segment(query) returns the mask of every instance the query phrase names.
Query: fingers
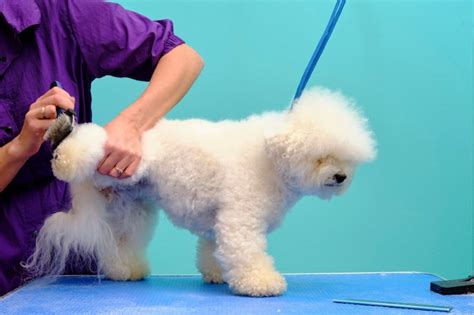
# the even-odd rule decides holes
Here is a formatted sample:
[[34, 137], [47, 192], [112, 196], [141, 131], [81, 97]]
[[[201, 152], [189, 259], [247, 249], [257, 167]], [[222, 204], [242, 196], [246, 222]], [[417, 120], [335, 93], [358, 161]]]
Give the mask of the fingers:
[[64, 109], [74, 109], [75, 98], [71, 96], [65, 91], [57, 87], [54, 87], [47, 92], [35, 101], [30, 107], [30, 109], [38, 108], [44, 106], [49, 105], [53, 105], [58, 106]]
[[54, 105], [60, 107], [64, 109], [69, 109], [67, 108], [73, 109], [74, 107], [74, 103], [73, 98], [58, 94], [54, 94], [49, 96], [48, 96], [32, 104], [30, 108], [31, 109], [39, 108], [45, 106], [50, 105]]
[[126, 178], [131, 176], [128, 170], [129, 166], [133, 161], [133, 158], [129, 157], [125, 157], [125, 158], [116, 163], [115, 165], [108, 174], [110, 176], [118, 178]]
[[61, 88], [57, 87], [54, 87], [50, 89], [44, 94], [37, 99], [36, 102], [40, 101], [45, 98], [56, 94], [62, 95], [66, 97], [72, 97], [70, 94]]
[[119, 177], [122, 178], [126, 178], [130, 177], [137, 171], [141, 158], [136, 158], [124, 171], [124, 173]]
[[31, 156], [39, 151], [39, 149], [44, 141], [44, 135], [48, 128], [54, 123], [56, 116], [56, 110], [58, 106], [65, 109], [73, 109], [74, 107], [75, 99], [72, 97], [65, 91], [59, 88], [54, 88], [49, 90], [32, 104], [25, 116], [25, 119], [21, 130], [18, 136], [19, 142], [21, 145], [21, 150], [24, 152], [25, 156]]
[[[27, 113], [24, 123], [24, 128], [26, 128], [28, 134], [31, 134], [38, 138], [42, 138], [47, 129], [54, 123], [53, 119], [39, 117], [43, 115], [41, 109], [36, 109]], [[50, 111], [53, 106], [48, 106], [47, 110], [45, 106], [45, 115], [52, 117], [56, 115], [55, 110]]]
[[35, 108], [31, 110], [27, 113], [25, 117], [28, 118], [40, 119], [42, 120], [55, 119], [56, 117], [56, 109], [54, 105], [46, 105], [48, 106], [44, 106], [37, 108]]
[[56, 117], [56, 113], [55, 108], [52, 104], [48, 106], [43, 106], [43, 107], [30, 110], [25, 116], [25, 120], [24, 123], [26, 128], [31, 132], [36, 135], [47, 130], [54, 121], [53, 119]]
[[113, 176], [117, 174], [112, 172], [115, 166], [121, 159], [120, 155], [116, 153], [112, 153], [110, 152], [111, 150], [106, 148], [106, 157], [103, 159], [98, 168], [99, 173], [100, 173], [104, 175], [109, 175], [115, 177], [119, 177], [117, 176]]
[[99, 173], [113, 177], [122, 179], [130, 177], [134, 174], [138, 167], [141, 157], [135, 153], [123, 151], [118, 149], [114, 149], [106, 146], [106, 156], [99, 165], [98, 169]]

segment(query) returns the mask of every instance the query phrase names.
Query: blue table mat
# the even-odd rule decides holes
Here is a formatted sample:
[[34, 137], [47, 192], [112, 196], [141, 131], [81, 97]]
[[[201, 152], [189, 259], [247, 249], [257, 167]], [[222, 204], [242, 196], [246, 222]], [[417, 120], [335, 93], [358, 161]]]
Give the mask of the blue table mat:
[[288, 282], [288, 290], [283, 296], [266, 298], [254, 298], [233, 295], [226, 285], [213, 285], [203, 283], [199, 276], [151, 276], [142, 281], [132, 282], [116, 282], [92, 276], [63, 276], [53, 279], [38, 279], [0, 299], [0, 314], [212, 314], [393, 314], [448, 314], [447, 313], [368, 306], [350, 305], [333, 303], [332, 299], [353, 298], [448, 306], [452, 306], [453, 310], [449, 314], [474, 314], [474, 295], [443, 296], [429, 290], [430, 282], [440, 279], [433, 275], [421, 273], [375, 273], [371, 274], [304, 274], [284, 275]]

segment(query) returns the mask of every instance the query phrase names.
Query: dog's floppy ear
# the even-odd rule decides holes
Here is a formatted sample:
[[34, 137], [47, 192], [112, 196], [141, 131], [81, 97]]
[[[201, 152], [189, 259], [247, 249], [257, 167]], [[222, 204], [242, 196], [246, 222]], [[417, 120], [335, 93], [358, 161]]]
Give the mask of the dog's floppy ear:
[[287, 164], [291, 161], [295, 162], [296, 161], [304, 158], [304, 154], [301, 154], [301, 149], [306, 139], [306, 135], [298, 132], [289, 121], [285, 121], [285, 122], [266, 131], [264, 137], [265, 153], [277, 164]]
[[363, 114], [360, 108], [356, 105], [354, 100], [346, 97], [339, 92], [335, 92], [328, 89], [316, 87], [306, 91], [295, 104], [292, 110], [289, 114], [292, 124], [299, 134], [298, 139], [307, 134], [306, 144], [302, 147], [312, 153], [312, 156], [332, 156], [336, 157], [340, 160], [350, 161], [356, 164], [370, 161], [374, 159], [376, 155], [376, 143], [372, 132], [368, 125], [368, 120]]
[[74, 116], [74, 112], [69, 110], [68, 111], [60, 113], [54, 124], [50, 126], [45, 134], [44, 139], [50, 141], [53, 152], [58, 146], [73, 130], [75, 125]]
[[282, 129], [277, 130], [273, 130], [270, 132], [266, 133], [264, 138], [265, 150], [267, 154], [270, 158], [277, 158], [281, 157], [286, 154], [287, 149], [290, 144], [290, 133], [289, 133]]

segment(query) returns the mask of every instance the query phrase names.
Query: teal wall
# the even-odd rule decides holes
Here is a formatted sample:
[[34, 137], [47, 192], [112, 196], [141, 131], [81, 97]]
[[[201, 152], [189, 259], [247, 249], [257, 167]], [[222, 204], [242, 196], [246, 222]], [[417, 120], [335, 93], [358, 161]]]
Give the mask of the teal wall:
[[[313, 198], [305, 198], [289, 213], [282, 227], [269, 237], [269, 249], [281, 271], [289, 272], [406, 271], [426, 271], [449, 277], [465, 276], [474, 270], [473, 251], [473, 172], [472, 168], [473, 122], [472, 3], [468, 1], [359, 1], [349, 0], [310, 84], [339, 89], [359, 102], [369, 118], [379, 144], [379, 155], [375, 163], [361, 167], [347, 195], [326, 202]], [[334, 1], [262, 0], [258, 1], [122, 0], [121, 4], [155, 19], [170, 18], [175, 21], [175, 31], [202, 55], [207, 65], [192, 90], [168, 117], [176, 118], [202, 117], [210, 119], [241, 118], [250, 114], [287, 107], [306, 64], [331, 12]], [[160, 223], [149, 251], [153, 273], [194, 273], [195, 238], [187, 231], [176, 229], [162, 215]], [[106, 78], [97, 81], [93, 86], [95, 122], [104, 124], [139, 95], [146, 84], [125, 79]]]

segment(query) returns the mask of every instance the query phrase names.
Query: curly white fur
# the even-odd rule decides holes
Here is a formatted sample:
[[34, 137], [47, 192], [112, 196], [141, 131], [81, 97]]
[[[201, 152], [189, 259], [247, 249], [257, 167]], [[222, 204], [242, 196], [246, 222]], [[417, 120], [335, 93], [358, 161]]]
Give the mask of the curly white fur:
[[357, 164], [373, 159], [375, 155], [375, 143], [366, 121], [351, 102], [340, 94], [318, 88], [306, 92], [297, 102], [291, 112], [274, 112], [250, 117], [246, 120], [211, 122], [197, 119], [181, 120], [163, 120], [143, 135], [143, 156], [139, 169], [131, 178], [120, 180], [98, 174], [96, 168], [103, 155], [106, 136], [105, 130], [94, 124], [79, 125], [56, 149], [52, 163], [55, 176], [72, 184], [73, 208], [67, 213], [57, 213], [51, 216], [40, 231], [35, 252], [28, 262], [28, 267], [38, 274], [58, 274], [62, 272], [68, 259], [72, 256], [95, 261], [102, 272], [111, 279], [122, 280], [138, 279], [147, 275], [148, 269], [144, 253], [155, 227], [156, 210], [149, 202], [153, 202], [164, 210], [174, 224], [189, 230], [200, 238], [197, 263], [205, 281], [215, 283], [227, 282], [234, 293], [255, 296], [271, 296], [283, 293], [286, 288], [286, 280], [274, 269], [272, 259], [266, 252], [266, 234], [278, 226], [286, 212], [304, 195], [315, 195], [327, 199], [346, 190], [352, 179]]

